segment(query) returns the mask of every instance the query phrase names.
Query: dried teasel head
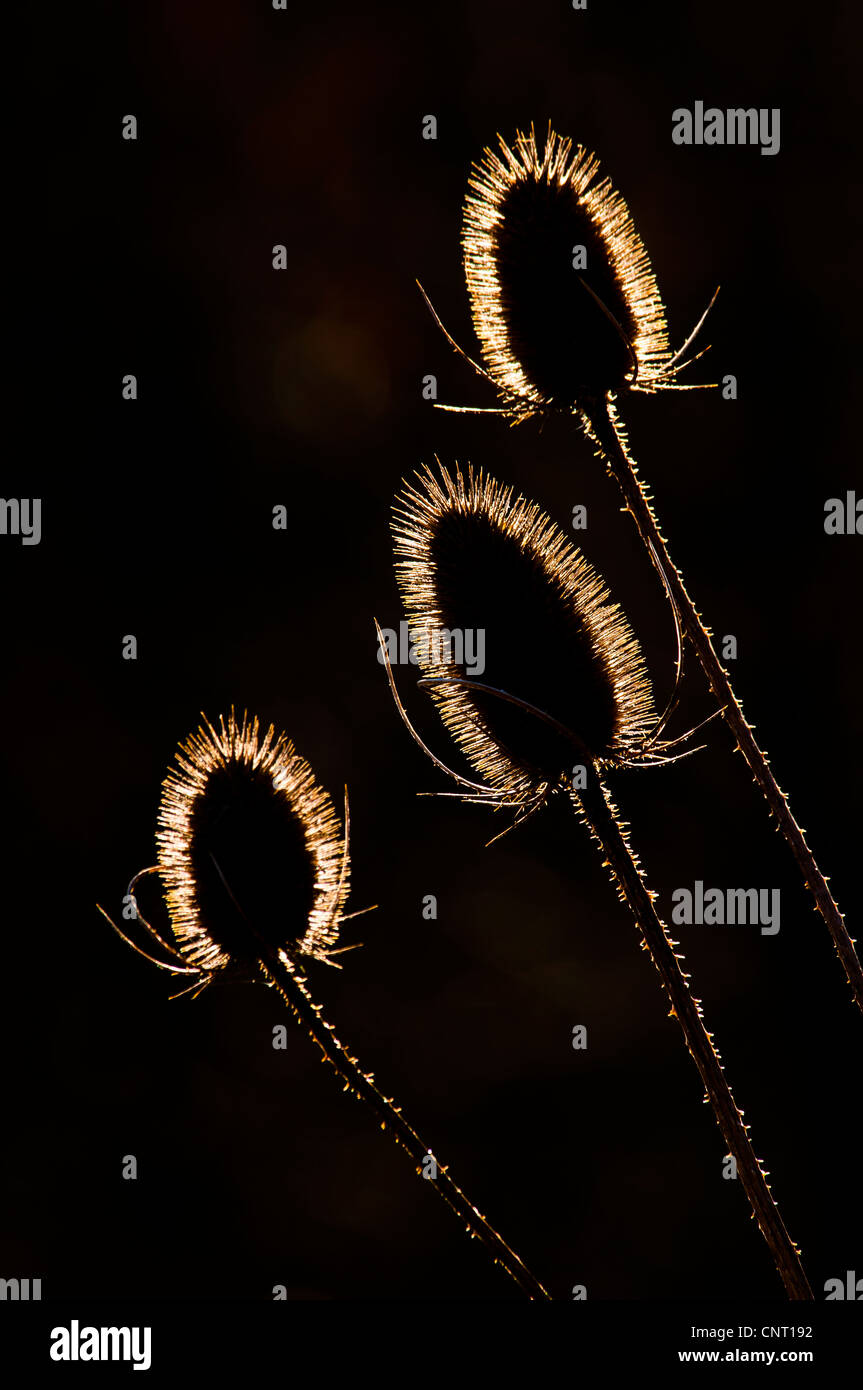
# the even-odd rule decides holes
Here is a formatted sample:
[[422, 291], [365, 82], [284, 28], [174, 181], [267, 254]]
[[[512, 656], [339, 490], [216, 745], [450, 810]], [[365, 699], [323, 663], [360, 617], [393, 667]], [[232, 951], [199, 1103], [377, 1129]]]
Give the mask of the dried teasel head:
[[[622, 764], [638, 760], [650, 742], [649, 733], [657, 724], [650, 684], [640, 648], [620, 608], [611, 602], [603, 581], [580, 552], [538, 507], [479, 470], [434, 473], [427, 465], [417, 476], [418, 486], [405, 485], [396, 502], [393, 524], [397, 578], [418, 663], [427, 680], [444, 722], [485, 784], [512, 804], [523, 804], [565, 779], [579, 761]], [[481, 649], [484, 669], [471, 673]]]
[[238, 723], [232, 710], [228, 719], [220, 717], [218, 731], [206, 719], [177, 751], [177, 764], [164, 781], [157, 836], [158, 864], [174, 933], [186, 962], [208, 974], [230, 965], [244, 967], [267, 955], [307, 955], [326, 961], [336, 942], [349, 887], [348, 840], [330, 799], [290, 741], [271, 726], [262, 736], [257, 718]]
[[499, 135], [501, 155], [486, 149], [469, 182], [462, 241], [473, 320], [489, 375], [503, 396], [522, 415], [550, 407], [567, 410], [630, 386], [649, 391], [670, 384], [678, 366], [669, 346], [664, 308], [645, 248], [635, 230], [627, 205], [606, 178], [599, 179], [597, 157], [549, 129], [544, 150], [539, 151], [532, 126], [529, 134], [518, 132], [512, 149]]

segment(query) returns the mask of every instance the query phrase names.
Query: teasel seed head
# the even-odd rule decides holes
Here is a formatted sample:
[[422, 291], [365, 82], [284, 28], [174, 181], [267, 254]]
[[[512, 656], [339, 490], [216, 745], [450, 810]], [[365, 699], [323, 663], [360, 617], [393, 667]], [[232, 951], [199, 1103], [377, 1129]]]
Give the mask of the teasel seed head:
[[[513, 801], [526, 802], [543, 786], [557, 786], [581, 760], [608, 765], [635, 753], [656, 721], [651, 687], [640, 648], [624, 615], [584, 556], [537, 506], [479, 470], [450, 474], [440, 465], [439, 479], [427, 465], [417, 474], [418, 486], [404, 484], [394, 510], [396, 572], [419, 665], [426, 678], [471, 678], [457, 646], [448, 651], [445, 633], [484, 633], [484, 669], [471, 686], [444, 683], [430, 687], [444, 723], [484, 782]], [[519, 705], [478, 688], [480, 684], [515, 698]], [[524, 703], [545, 714], [547, 720], [521, 707]]]
[[[636, 383], [644, 391], [666, 384], [673, 369], [664, 309], [646, 251], [636, 232], [627, 205], [607, 179], [598, 179], [599, 162], [593, 154], [554, 133], [550, 125], [544, 150], [539, 152], [534, 131], [517, 133], [512, 150], [499, 135], [501, 156], [486, 148], [470, 179], [465, 207], [462, 246], [473, 320], [489, 374], [506, 400], [520, 402], [524, 414], [551, 407], [568, 410]], [[574, 248], [584, 247], [584, 268]]]
[[287, 738], [270, 727], [262, 737], [258, 719], [237, 721], [233, 709], [227, 721], [222, 715], [217, 731], [206, 719], [177, 751], [177, 764], [164, 781], [157, 836], [158, 864], [174, 933], [185, 959], [209, 973], [232, 964], [244, 967], [265, 955], [327, 957], [337, 941], [340, 917], [349, 893], [348, 847], [331, 800]]

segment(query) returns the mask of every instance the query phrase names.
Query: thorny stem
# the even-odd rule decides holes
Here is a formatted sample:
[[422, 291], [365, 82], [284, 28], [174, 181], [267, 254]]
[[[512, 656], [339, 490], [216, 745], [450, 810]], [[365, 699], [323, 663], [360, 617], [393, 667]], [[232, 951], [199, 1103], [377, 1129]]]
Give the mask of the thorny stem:
[[711, 689], [723, 709], [723, 715], [794, 856], [805, 881], [828, 928], [858, 1006], [863, 1010], [863, 970], [838, 906], [779, 785], [772, 774], [766, 754], [760, 748], [711, 641], [711, 637], [669, 555], [647, 493], [638, 476], [637, 467], [628, 452], [625, 431], [610, 399], [583, 410], [585, 428], [620, 488], [641, 537], [664, 574], [681, 616], [683, 626], [695, 649]]
[[798, 1250], [788, 1234], [751, 1143], [742, 1112], [737, 1108], [710, 1033], [706, 1029], [699, 1002], [691, 993], [682, 966], [683, 956], [678, 954], [654, 905], [654, 895], [648, 890], [608, 792], [596, 767], [587, 767], [587, 785], [572, 796], [604, 853], [610, 870], [641, 931], [645, 945], [661, 977], [690, 1052], [696, 1064], [728, 1150], [735, 1160], [742, 1184], [790, 1300], [801, 1301], [814, 1298]]
[[[402, 1144], [420, 1167], [432, 1151], [404, 1118], [400, 1109], [376, 1085], [373, 1074], [364, 1072], [355, 1057], [348, 1052], [336, 1036], [331, 1025], [323, 1018], [321, 1006], [314, 1002], [302, 974], [284, 960], [269, 956], [258, 961], [258, 967], [266, 981], [276, 989], [300, 1023], [306, 1027], [327, 1061], [355, 1095], [367, 1103], [380, 1121], [382, 1128], [389, 1129], [397, 1144]], [[450, 1207], [465, 1224], [468, 1232], [480, 1239], [494, 1258], [531, 1300], [550, 1300], [551, 1296], [452, 1179], [435, 1155], [438, 1176], [430, 1181]]]

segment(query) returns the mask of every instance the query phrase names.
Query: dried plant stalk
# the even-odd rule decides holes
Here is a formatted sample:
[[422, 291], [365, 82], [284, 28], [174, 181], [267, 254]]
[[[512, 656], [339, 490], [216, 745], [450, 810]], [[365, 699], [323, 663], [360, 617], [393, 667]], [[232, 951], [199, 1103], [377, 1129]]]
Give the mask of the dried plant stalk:
[[445, 1202], [463, 1223], [468, 1234], [482, 1243], [495, 1261], [531, 1300], [549, 1300], [551, 1296], [515, 1252], [451, 1177], [447, 1169], [404, 1117], [401, 1108], [379, 1088], [372, 1073], [364, 1073], [357, 1059], [341, 1044], [331, 1025], [323, 1017], [321, 1006], [314, 1002], [304, 978], [286, 956], [272, 957], [258, 961], [261, 974], [278, 992], [298, 1021], [303, 1025], [320, 1048], [324, 1058], [345, 1082], [345, 1088], [368, 1105], [381, 1124], [410, 1155], [420, 1171], [431, 1155], [435, 1157], [437, 1176], [430, 1180]]
[[742, 1114], [735, 1102], [711, 1034], [705, 1026], [700, 1002], [690, 992], [682, 954], [678, 952], [655, 908], [654, 902], [600, 772], [594, 767], [588, 769], [586, 786], [572, 798], [604, 854], [608, 867], [636, 921], [668, 995], [673, 1016], [677, 1017], [688, 1049], [698, 1069], [722, 1135], [737, 1164], [737, 1173], [791, 1301], [810, 1300], [814, 1297], [802, 1264], [799, 1247], [792, 1241], [779, 1212], [760, 1162], [756, 1158]]
[[[218, 978], [260, 979], [276, 990], [350, 1092], [363, 1102], [423, 1171], [431, 1156], [437, 1173], [429, 1179], [468, 1231], [530, 1299], [547, 1299], [551, 1296], [458, 1185], [395, 1104], [338, 1038], [311, 994], [297, 961], [305, 956], [336, 966], [338, 932], [345, 915], [349, 878], [349, 818], [346, 798], [344, 837], [332, 803], [292, 744], [272, 727], [262, 736], [257, 719], [236, 721], [233, 710], [215, 729], [208, 721], [179, 748], [176, 766], [165, 779], [157, 840], [160, 862], [149, 872], [162, 876], [175, 944], [165, 940], [136, 908], [137, 919], [169, 959], [160, 959], [142, 950], [107, 917], [121, 938], [138, 953], [174, 975], [191, 981], [182, 992], [198, 994]], [[129, 886], [133, 903], [137, 880]]]
[[743, 711], [702, 619], [670, 557], [616, 411], [616, 400], [626, 392], [706, 389], [677, 380], [707, 312], [676, 354], [669, 345], [665, 310], [648, 257], [624, 200], [599, 173], [597, 157], [549, 129], [544, 149], [538, 147], [534, 131], [518, 134], [512, 148], [499, 136], [500, 154], [486, 149], [469, 182], [463, 234], [464, 262], [474, 324], [486, 367], [479, 366], [447, 335], [448, 340], [501, 395], [501, 412], [514, 423], [554, 409], [577, 417], [618, 485], [653, 563], [658, 567], [724, 717], [826, 923], [857, 1004], [863, 1011], [863, 970], [841, 912]]
[[[604, 782], [604, 769], [657, 765], [686, 755], [672, 751], [688, 738], [662, 738], [672, 705], [657, 717], [641, 649], [623, 613], [589, 563], [539, 508], [483, 473], [440, 470], [439, 478], [426, 467], [415, 485], [405, 485], [394, 509], [396, 572], [420, 666], [445, 725], [482, 781], [475, 783], [453, 772], [432, 755], [409, 722], [386, 664], [397, 707], [416, 742], [462, 787], [465, 801], [516, 809], [516, 822], [536, 813], [554, 794], [568, 793], [598, 842], [661, 977], [758, 1224], [790, 1299], [812, 1299], [799, 1251], [786, 1230], [715, 1049], [673, 943], [658, 914]], [[464, 663], [444, 636], [479, 625], [485, 632], [486, 667], [482, 680], [466, 676]], [[585, 775], [575, 790], [573, 768]]]
[[842, 914], [784, 794], [771, 770], [768, 758], [759, 745], [712, 642], [712, 638], [686, 588], [682, 576], [670, 557], [646, 489], [639, 477], [637, 468], [628, 451], [626, 437], [612, 398], [584, 409], [585, 429], [621, 491], [641, 537], [670, 588], [687, 636], [696, 652], [713, 694], [722, 706], [723, 715], [750, 770], [792, 852], [801, 873], [830, 932], [837, 953], [858, 1006], [863, 1010], [863, 969]]

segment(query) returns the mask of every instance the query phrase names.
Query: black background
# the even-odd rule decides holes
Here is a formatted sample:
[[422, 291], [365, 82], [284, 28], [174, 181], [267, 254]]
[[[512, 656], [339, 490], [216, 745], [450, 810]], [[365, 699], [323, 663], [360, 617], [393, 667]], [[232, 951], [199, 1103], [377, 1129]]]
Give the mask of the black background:
[[[473, 461], [519, 487], [567, 528], [575, 502], [589, 508], [583, 545], [638, 631], [661, 699], [671, 678], [672, 634], [667, 610], [614, 487], [570, 421], [521, 425], [436, 411], [420, 397], [422, 376], [436, 373], [441, 401], [492, 406], [495, 398], [441, 339], [413, 283], [418, 275], [456, 338], [473, 348], [458, 242], [470, 160], [532, 120], [596, 149], [647, 243], [677, 344], [722, 283], [693, 381], [737, 375], [739, 400], [704, 391], [628, 399], [621, 409], [675, 558], [713, 631], [738, 637], [735, 685], [854, 931], [859, 919], [859, 538], [824, 536], [824, 500], [861, 486], [854, 415], [860, 299], [850, 179], [859, 154], [851, 11], [789, 4], [723, 7], [483, 0], [388, 9], [167, 1], [70, 14], [45, 26], [20, 122], [36, 145], [14, 219], [31, 312], [13, 347], [9, 418], [25, 428], [4, 470], [3, 495], [43, 497], [41, 545], [3, 538], [4, 800], [2, 1276], [42, 1277], [44, 1296], [268, 1299], [279, 1282], [293, 1299], [518, 1299], [519, 1295], [292, 1026], [286, 1052], [271, 1048], [279, 1001], [247, 986], [169, 1003], [169, 982], [114, 938], [94, 904], [118, 917], [129, 877], [152, 861], [161, 778], [200, 714], [247, 708], [288, 733], [337, 801], [348, 782], [353, 816], [352, 907], [381, 906], [344, 930], [364, 948], [309, 976], [328, 1018], [556, 1298], [585, 1283], [589, 1299], [783, 1298], [739, 1184], [722, 1180], [723, 1144], [651, 964], [585, 833], [561, 804], [487, 851], [500, 822], [451, 800], [417, 799], [416, 791], [449, 790], [400, 727], [376, 658], [373, 621], [399, 623], [388, 526], [393, 491], [425, 459]], [[725, 728], [712, 725], [706, 753], [669, 769], [621, 776], [613, 788], [664, 911], [680, 885], [781, 887], [782, 931], [684, 926], [678, 933], [734, 1089], [815, 1288], [862, 1265], [858, 1103], [860, 1024], [834, 950]], [[671, 110], [695, 103], [782, 108], [781, 153], [672, 145]], [[420, 726], [443, 757], [451, 750], [408, 671], [403, 687]], [[712, 708], [694, 659], [676, 733]], [[125, 373], [138, 375], [139, 401], [120, 400]], [[138, 142], [121, 140], [123, 114], [138, 116]], [[571, 1050], [573, 1024], [588, 1025], [588, 1051]], [[287, 244], [289, 271], [271, 269], [273, 244]], [[138, 1181], [122, 1181], [122, 1156], [137, 1155]], [[420, 138], [427, 113], [438, 116], [438, 141]], [[138, 661], [120, 657], [127, 633], [138, 636]], [[271, 529], [277, 503], [288, 507], [288, 531]], [[437, 895], [438, 921], [420, 915], [427, 893]]]

